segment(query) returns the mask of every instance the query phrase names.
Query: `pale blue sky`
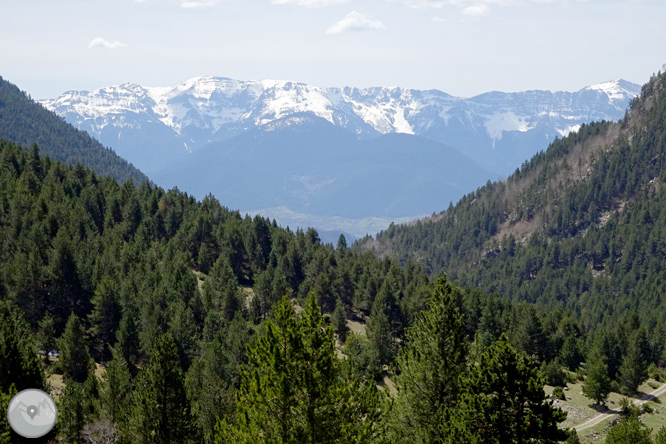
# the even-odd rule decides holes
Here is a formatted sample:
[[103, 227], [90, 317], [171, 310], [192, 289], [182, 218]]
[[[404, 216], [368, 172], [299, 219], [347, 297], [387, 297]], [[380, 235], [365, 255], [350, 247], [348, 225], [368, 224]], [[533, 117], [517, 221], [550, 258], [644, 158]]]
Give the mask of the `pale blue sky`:
[[621, 78], [642, 84], [666, 62], [666, 3], [662, 0], [142, 0], [25, 0], [0, 2], [0, 15], [3, 19], [0, 42], [0, 75], [38, 99], [54, 97], [69, 89], [86, 90], [133, 81], [149, 86], [167, 86], [199, 75], [215, 75], [243, 80], [258, 79], [292, 80], [322, 86], [398, 86], [421, 89], [435, 88], [455, 95], [467, 97], [490, 90], [517, 91], [530, 89], [577, 90], [590, 84]]

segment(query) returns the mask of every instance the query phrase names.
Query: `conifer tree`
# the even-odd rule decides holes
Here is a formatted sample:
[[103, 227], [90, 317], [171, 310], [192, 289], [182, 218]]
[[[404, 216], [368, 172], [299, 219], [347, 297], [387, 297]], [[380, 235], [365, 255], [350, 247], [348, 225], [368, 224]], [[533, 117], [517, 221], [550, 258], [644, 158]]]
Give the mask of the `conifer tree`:
[[114, 358], [109, 363], [104, 375], [104, 379], [101, 384], [100, 396], [103, 409], [110, 418], [117, 423], [123, 422], [127, 417], [128, 399], [131, 393], [132, 387], [131, 375], [128, 364], [118, 349], [113, 349]]
[[130, 372], [136, 375], [136, 362], [138, 358], [140, 348], [137, 323], [129, 308], [125, 308], [118, 330], [116, 332], [116, 337], [117, 341], [113, 351], [121, 356], [126, 363]]
[[304, 312], [297, 318], [289, 300], [285, 296], [275, 309], [275, 322], [267, 321], [266, 332], [249, 352], [250, 369], [243, 373], [240, 390], [237, 395], [237, 424], [233, 424], [227, 419], [218, 423], [217, 444], [232, 442], [239, 443], [368, 443], [377, 432], [378, 399], [374, 385], [343, 372], [336, 357], [331, 328], [325, 328], [315, 297], [311, 294]]
[[12, 385], [18, 391], [28, 388], [34, 388], [45, 389], [45, 378], [36, 353], [36, 348], [31, 339], [29, 328], [17, 309], [12, 308], [6, 303], [0, 300], [0, 393], [7, 393]]
[[629, 393], [635, 393], [641, 383], [647, 380], [648, 376], [647, 368], [648, 364], [648, 357], [644, 355], [643, 350], [647, 348], [647, 342], [644, 331], [641, 329], [633, 333], [629, 340], [627, 351], [621, 364], [618, 371], [618, 379], [623, 389]]
[[438, 280], [427, 309], [416, 318], [411, 328], [407, 330], [405, 346], [398, 358], [399, 375], [396, 379], [398, 394], [395, 410], [394, 432], [407, 442], [426, 443], [441, 441], [445, 432], [441, 428], [451, 415], [451, 411], [457, 400], [459, 389], [459, 378], [465, 371], [468, 346], [462, 317], [455, 305], [455, 288], [443, 277]]
[[593, 355], [595, 357], [587, 359], [587, 374], [582, 385], [582, 390], [585, 396], [593, 400], [597, 404], [601, 404], [605, 402], [611, 390], [611, 381], [608, 375], [608, 367], [606, 357], [598, 353]]
[[45, 358], [49, 357], [48, 356], [48, 352], [53, 351], [56, 346], [56, 342], [54, 334], [55, 330], [55, 321], [51, 315], [48, 313], [39, 321], [39, 335], [40, 345], [41, 349], [45, 351]]
[[220, 257], [214, 264], [202, 286], [205, 308], [209, 310], [214, 309], [220, 311], [223, 315], [225, 319], [230, 320], [243, 308], [243, 296], [236, 277], [232, 268], [225, 257]]
[[383, 366], [392, 363], [395, 357], [396, 347], [394, 339], [391, 330], [391, 323], [384, 309], [374, 309], [367, 323], [366, 330], [367, 341], [366, 344], [367, 348], [365, 352], [368, 358], [369, 368], [376, 379], [381, 379], [383, 370]]
[[535, 364], [523, 354], [516, 353], [504, 334], [498, 341], [483, 352], [478, 362], [472, 364], [467, 377], [463, 378], [462, 382], [464, 389], [454, 423], [454, 433], [449, 436], [449, 442], [456, 442], [494, 444], [547, 443], [566, 440], [568, 436], [567, 432], [558, 428], [557, 424], [566, 418], [566, 412], [554, 407], [546, 399], [540, 374]]
[[340, 343], [345, 343], [349, 329], [346, 322], [345, 310], [340, 299], [337, 299], [335, 309], [331, 316], [331, 323], [334, 329], [338, 336]]
[[[8, 415], [0, 415], [0, 444], [13, 444], [12, 430], [9, 421]], [[17, 391], [13, 383], [6, 394], [0, 391], [0, 411], [4, 412], [8, 411], [10, 401], [17, 393]]]
[[114, 346], [116, 338], [116, 332], [122, 316], [122, 309], [117, 294], [114, 282], [107, 278], [102, 280], [96, 289], [91, 301], [93, 306], [93, 310], [90, 316], [90, 322], [96, 341], [96, 348], [100, 356], [104, 359], [108, 358], [110, 354], [108, 347]]
[[59, 339], [60, 363], [63, 371], [64, 377], [82, 383], [87, 379], [90, 367], [90, 356], [85, 336], [85, 332], [78, 317], [73, 312], [69, 317], [63, 336]]
[[183, 374], [176, 345], [173, 339], [168, 333], [158, 338], [151, 352], [151, 357], [148, 365], [139, 372], [135, 382], [135, 386], [131, 401], [132, 409], [127, 423], [124, 428], [123, 437], [131, 442], [146, 444], [166, 444], [187, 442], [191, 438], [192, 428], [189, 405], [185, 390]]
[[609, 429], [605, 444], [653, 444], [650, 434], [650, 429], [644, 426], [637, 417], [632, 415], [625, 418]]
[[83, 400], [83, 391], [81, 385], [75, 382], [71, 382], [66, 385], [62, 398], [59, 401], [57, 420], [57, 427], [61, 441], [74, 444], [82, 443], [81, 430], [85, 423]]

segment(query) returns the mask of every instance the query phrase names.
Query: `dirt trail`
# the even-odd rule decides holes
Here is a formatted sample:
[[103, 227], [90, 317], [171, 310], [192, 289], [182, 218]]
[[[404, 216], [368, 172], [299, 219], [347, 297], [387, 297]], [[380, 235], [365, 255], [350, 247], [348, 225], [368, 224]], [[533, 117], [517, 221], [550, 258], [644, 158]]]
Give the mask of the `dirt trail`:
[[[583, 430], [591, 428], [606, 420], [611, 418], [620, 413], [620, 410], [616, 410], [608, 409], [607, 411], [596, 416], [581, 424], [571, 427], [579, 432]], [[665, 393], [666, 393], [666, 384], [665, 384], [651, 392], [644, 395], [633, 403], [634, 405], [639, 406]]]

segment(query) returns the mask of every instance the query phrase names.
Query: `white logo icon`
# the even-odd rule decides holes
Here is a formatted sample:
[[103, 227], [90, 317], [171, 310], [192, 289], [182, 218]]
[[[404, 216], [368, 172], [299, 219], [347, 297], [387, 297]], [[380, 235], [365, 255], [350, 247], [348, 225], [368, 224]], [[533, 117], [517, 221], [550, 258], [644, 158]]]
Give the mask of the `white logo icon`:
[[7, 413], [10, 426], [17, 434], [27, 438], [37, 438], [46, 435], [55, 425], [57, 414], [57, 410], [54, 401], [46, 392], [36, 389], [26, 389], [14, 396], [10, 402]]

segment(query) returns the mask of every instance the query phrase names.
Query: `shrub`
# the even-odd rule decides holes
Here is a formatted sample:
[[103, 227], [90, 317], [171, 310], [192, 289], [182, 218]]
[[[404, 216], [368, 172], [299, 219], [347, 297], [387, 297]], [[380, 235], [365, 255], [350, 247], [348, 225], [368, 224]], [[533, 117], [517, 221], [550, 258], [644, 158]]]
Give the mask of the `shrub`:
[[561, 400], [566, 400], [566, 397], [563, 388], [560, 386], [555, 386], [552, 395]]
[[621, 414], [625, 416], [634, 416], [636, 417], [640, 415], [640, 408], [636, 406], [626, 397], [622, 397], [619, 402], [621, 409]]

